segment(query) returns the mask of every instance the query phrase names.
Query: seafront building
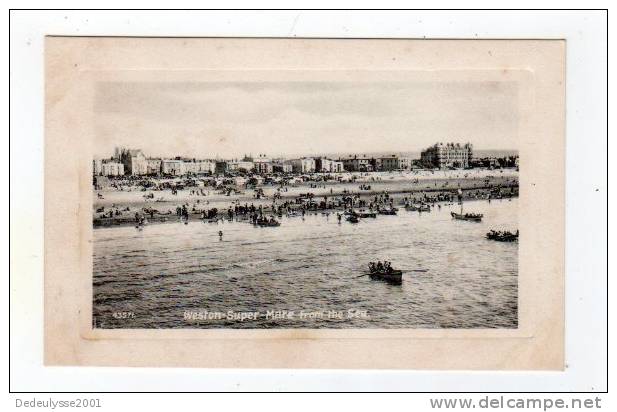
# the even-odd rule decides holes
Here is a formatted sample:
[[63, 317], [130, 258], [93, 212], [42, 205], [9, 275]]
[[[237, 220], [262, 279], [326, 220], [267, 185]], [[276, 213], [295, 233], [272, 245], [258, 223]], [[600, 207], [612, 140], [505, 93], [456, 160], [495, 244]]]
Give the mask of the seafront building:
[[[252, 171], [255, 167], [255, 165], [252, 161], [242, 160], [240, 161], [233, 161], [227, 162], [225, 168], [227, 171], [234, 172], [248, 172]], [[215, 171], [216, 173], [216, 169], [215, 167]]]
[[218, 174], [223, 174], [227, 172], [228, 170], [228, 165], [230, 162], [223, 160], [216, 160], [215, 163], [215, 173]]
[[315, 158], [304, 157], [306, 158], [294, 159], [289, 161], [292, 166], [292, 171], [295, 173], [310, 173], [316, 171]]
[[102, 159], [94, 158], [93, 161], [93, 176], [99, 177], [102, 176], [121, 176], [125, 174], [124, 166], [122, 163], [118, 162], [113, 159]]
[[215, 163], [209, 160], [187, 159], [180, 159], [183, 163], [183, 169], [185, 174], [193, 174], [198, 175], [196, 174], [215, 173]]
[[141, 149], [121, 149], [119, 155], [119, 162], [124, 165], [124, 169], [127, 174], [136, 175], [148, 175], [148, 161], [145, 156]]
[[123, 176], [125, 173], [124, 166], [122, 163], [111, 161], [107, 162], [103, 162], [101, 165], [101, 176]]
[[161, 165], [161, 173], [165, 175], [180, 176], [186, 173], [184, 166], [184, 161], [177, 159], [163, 159]]
[[412, 168], [413, 163], [413, 159], [409, 157], [399, 157], [399, 166], [400, 170], [411, 170]]
[[467, 143], [462, 145], [458, 143], [438, 143], [421, 152], [421, 162], [426, 167], [443, 169], [448, 168], [465, 168], [469, 167], [473, 156], [473, 148], [471, 144]]
[[325, 157], [315, 157], [315, 171], [319, 172], [332, 173], [338, 173], [344, 170], [342, 161], [333, 160]]
[[[316, 172], [320, 173], [365, 172], [408, 170], [425, 167], [432, 168], [465, 168], [484, 165], [488, 159], [474, 159], [472, 144], [438, 143], [421, 152], [420, 159], [402, 156], [395, 154], [370, 156], [353, 154], [335, 160], [327, 156], [304, 157], [292, 159], [272, 158], [262, 153], [256, 156], [246, 155], [241, 159], [220, 159], [214, 160], [177, 157], [171, 159], [147, 157], [141, 149], [116, 148], [113, 157], [107, 159], [93, 158], [93, 176], [154, 176], [158, 175], [173, 176], [195, 176], [207, 174], [216, 174], [220, 175], [229, 173], [235, 176], [242, 173], [254, 173], [258, 175], [265, 175], [273, 173], [292, 173], [303, 174]], [[500, 159], [494, 166], [514, 167], [517, 160], [513, 157], [504, 160]]]
[[390, 155], [392, 156], [382, 157], [380, 159], [380, 166], [379, 168], [375, 168], [375, 170], [388, 171], [400, 170], [400, 164], [399, 157], [395, 155]]
[[274, 162], [273, 164], [273, 168], [274, 172], [283, 173], [292, 173], [293, 171], [293, 167], [291, 163], [285, 161], [281, 161], [279, 162]]
[[162, 159], [158, 158], [148, 158], [147, 160], [146, 158], [147, 170], [147, 174], [150, 175], [156, 175], [161, 173], [162, 161]]
[[356, 172], [366, 172], [373, 171], [375, 166], [375, 159], [368, 157], [363, 156], [359, 157], [356, 155], [349, 155], [349, 157], [341, 158], [339, 160], [343, 165], [345, 171]]
[[266, 174], [273, 173], [273, 163], [269, 162], [263, 162], [259, 161], [261, 162], [256, 162], [254, 163], [255, 167], [255, 172], [261, 174]]
[[411, 168], [412, 160], [394, 155], [379, 157], [373, 157], [353, 155], [336, 160], [324, 156], [289, 159], [279, 158], [273, 159], [264, 154], [260, 154], [256, 157], [245, 155], [242, 160], [234, 159], [204, 160], [178, 157], [170, 159], [147, 157], [141, 149], [116, 148], [114, 155], [110, 160], [93, 159], [93, 175], [103, 175], [108, 172], [114, 172], [113, 176], [117, 176], [119, 168], [109, 166], [102, 170], [102, 165], [112, 161], [123, 165], [123, 174], [136, 176], [143, 175], [167, 175], [176, 176], [205, 174], [248, 173], [253, 172], [258, 174], [283, 173], [339, 173], [345, 171], [355, 171], [366, 172], [375, 171], [406, 170]]
[[98, 176], [102, 175], [102, 168], [103, 160], [98, 158], [94, 158], [96, 159], [93, 159], [93, 174], [94, 176]]
[[344, 170], [343, 164], [341, 161], [333, 160], [331, 162], [331, 172], [338, 173], [343, 172]]

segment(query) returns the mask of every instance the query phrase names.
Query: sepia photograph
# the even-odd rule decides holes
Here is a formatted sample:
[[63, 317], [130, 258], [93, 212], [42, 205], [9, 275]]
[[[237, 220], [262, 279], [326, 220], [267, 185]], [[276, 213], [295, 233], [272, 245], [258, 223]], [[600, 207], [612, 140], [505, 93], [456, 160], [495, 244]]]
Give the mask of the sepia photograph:
[[[563, 368], [563, 280], [564, 42], [540, 40], [501, 41], [385, 39], [314, 39], [48, 37], [46, 51], [46, 275], [45, 279], [46, 363], [125, 366], [290, 368], [555, 369]], [[230, 346], [236, 349], [228, 356], [216, 355]]]
[[518, 322], [519, 95], [519, 82], [508, 80], [453, 81], [447, 73], [425, 80], [411, 72], [393, 80], [368, 80], [360, 73], [350, 73], [344, 81], [330, 81], [308, 74], [298, 81], [274, 80], [179, 81], [97, 81], [93, 91], [92, 222], [93, 229], [92, 328], [99, 329], [241, 328], [246, 329], [330, 328], [517, 329]]

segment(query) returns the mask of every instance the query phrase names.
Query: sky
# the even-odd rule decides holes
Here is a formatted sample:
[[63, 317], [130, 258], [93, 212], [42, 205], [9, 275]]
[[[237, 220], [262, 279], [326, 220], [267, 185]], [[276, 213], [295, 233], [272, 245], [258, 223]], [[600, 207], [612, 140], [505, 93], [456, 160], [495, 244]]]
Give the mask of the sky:
[[331, 153], [417, 152], [437, 142], [471, 142], [475, 149], [488, 150], [518, 149], [518, 84], [514, 82], [351, 82], [239, 82], [97, 82], [94, 106], [95, 122], [95, 156], [111, 157], [115, 146], [142, 149], [146, 155], [154, 157], [237, 158], [245, 154], [290, 157]]

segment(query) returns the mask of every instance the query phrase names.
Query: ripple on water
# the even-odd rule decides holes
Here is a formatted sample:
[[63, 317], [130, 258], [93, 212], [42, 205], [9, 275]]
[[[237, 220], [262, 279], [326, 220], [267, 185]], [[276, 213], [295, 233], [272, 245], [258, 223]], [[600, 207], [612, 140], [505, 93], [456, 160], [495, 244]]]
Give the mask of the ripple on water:
[[[320, 215], [307, 215], [305, 219], [283, 218], [279, 228], [256, 228], [248, 224], [235, 222], [224, 224], [225, 242], [218, 241], [219, 225], [188, 225], [174, 224], [152, 225], [139, 232], [131, 227], [94, 229], [94, 315], [100, 328], [184, 328], [189, 327], [222, 328], [516, 328], [518, 323], [518, 245], [487, 241], [484, 236], [489, 229], [517, 229], [517, 199], [513, 201], [467, 202], [466, 210], [484, 213], [487, 219], [480, 223], [453, 221], [449, 214], [459, 206], [446, 206], [424, 214], [401, 210], [397, 216], [380, 216], [376, 219], [364, 219], [356, 226]], [[187, 323], [183, 319], [184, 310], [228, 311], [277, 310], [312, 311], [350, 309], [367, 310], [371, 318], [342, 319], [259, 320], [242, 322], [212, 321]], [[365, 275], [367, 261], [376, 259], [392, 261], [395, 266], [406, 270], [403, 284], [398, 286], [372, 281]], [[111, 316], [114, 311], [129, 311], [135, 312], [135, 318], [118, 320]]]

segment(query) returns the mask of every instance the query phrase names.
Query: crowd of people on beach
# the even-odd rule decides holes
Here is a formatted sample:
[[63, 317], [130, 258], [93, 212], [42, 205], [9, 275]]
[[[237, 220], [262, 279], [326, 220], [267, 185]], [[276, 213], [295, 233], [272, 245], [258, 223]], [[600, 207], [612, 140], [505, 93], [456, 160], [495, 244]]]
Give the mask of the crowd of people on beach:
[[[270, 204], [261, 202], [257, 204], [234, 200], [226, 209], [212, 208], [207, 207], [209, 201], [202, 202], [198, 198], [191, 203], [187, 202], [175, 206], [175, 213], [178, 218], [187, 220], [193, 215], [200, 215], [201, 219], [211, 220], [221, 218], [244, 220], [256, 222], [268, 213], [273, 216], [294, 215], [303, 215], [308, 212], [342, 210], [367, 209], [371, 211], [391, 210], [395, 209], [395, 200], [399, 200], [399, 204], [407, 206], [416, 203], [441, 207], [439, 203], [461, 201], [461, 194], [453, 190], [435, 193], [431, 192], [421, 192], [394, 196], [385, 190], [380, 193], [374, 193], [368, 198], [360, 193], [352, 193], [317, 196], [312, 192], [302, 193], [290, 198], [272, 197]], [[516, 193], [512, 190], [503, 190], [499, 188], [495, 190], [466, 190], [465, 197], [469, 199], [487, 199], [507, 197], [511, 197]], [[103, 205], [95, 211], [100, 214], [94, 219], [112, 219], [121, 218], [125, 211], [131, 211], [128, 206], [123, 209], [114, 205], [107, 211]], [[161, 211], [152, 207], [145, 206], [139, 210], [152, 220], [157, 216], [168, 217], [173, 211]]]
[[[352, 211], [356, 209], [367, 209], [371, 211], [394, 210], [396, 204], [409, 205], [418, 203], [441, 208], [441, 203], [457, 201], [456, 189], [463, 190], [465, 199], [490, 199], [518, 196], [518, 179], [506, 177], [496, 181], [482, 173], [473, 170], [449, 173], [450, 180], [432, 182], [428, 185], [419, 185], [419, 177], [431, 176], [435, 171], [423, 171], [413, 172], [414, 179], [409, 181], [415, 187], [397, 189], [392, 193], [386, 189], [374, 189], [371, 184], [360, 182], [354, 189], [345, 184], [334, 194], [335, 185], [346, 181], [351, 182], [361, 179], [376, 185], [385, 178], [396, 174], [381, 174], [357, 173], [344, 177], [340, 175], [329, 178], [325, 175], [311, 175], [279, 180], [269, 179], [267, 184], [252, 182], [241, 191], [232, 184], [233, 180], [210, 177], [201, 180], [196, 178], [171, 181], [158, 181], [152, 178], [124, 178], [112, 182], [111, 187], [118, 191], [151, 191], [143, 195], [141, 205], [137, 202], [130, 203], [139, 213], [149, 217], [151, 221], [169, 221], [169, 215], [173, 215], [173, 207], [178, 218], [187, 221], [192, 217], [210, 221], [223, 219], [262, 223], [267, 216], [303, 216], [307, 213], [318, 212], [328, 214], [332, 211]], [[120, 205], [96, 206], [94, 220], [94, 226], [128, 223], [130, 219], [130, 208], [119, 199]], [[316, 192], [300, 193], [296, 190], [292, 193], [288, 193], [290, 187], [298, 187], [294, 182], [299, 179], [308, 183], [309, 188]], [[152, 191], [167, 191], [178, 198], [182, 203], [166, 200]], [[225, 202], [220, 199], [220, 193], [226, 196], [239, 194], [240, 198]], [[251, 196], [250, 192], [245, 195], [243, 190], [252, 191], [252, 203], [241, 200]], [[97, 191], [96, 197], [105, 205], [105, 196]], [[150, 202], [157, 202], [157, 208], [142, 204]], [[457, 179], [471, 179], [462, 185]], [[209, 207], [211, 199], [218, 207]], [[270, 186], [273, 190], [264, 190]]]

